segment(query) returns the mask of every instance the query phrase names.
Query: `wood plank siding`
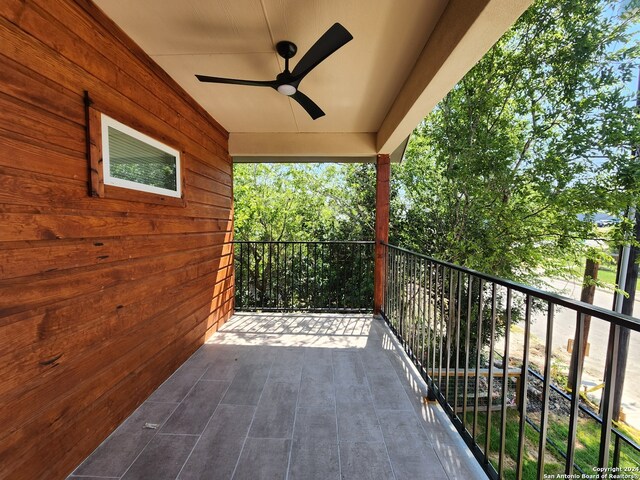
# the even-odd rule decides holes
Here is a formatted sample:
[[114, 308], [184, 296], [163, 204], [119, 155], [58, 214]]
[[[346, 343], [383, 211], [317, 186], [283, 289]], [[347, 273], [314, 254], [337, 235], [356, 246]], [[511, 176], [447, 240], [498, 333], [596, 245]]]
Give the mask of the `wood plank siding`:
[[[233, 313], [232, 233], [233, 229], [232, 176], [227, 133], [89, 0], [2, 0], [0, 10], [0, 479], [64, 478], [87, 455]], [[92, 198], [84, 99], [85, 90], [93, 102], [92, 107], [182, 152], [184, 204], [165, 205], [146, 201], [139, 195]]]

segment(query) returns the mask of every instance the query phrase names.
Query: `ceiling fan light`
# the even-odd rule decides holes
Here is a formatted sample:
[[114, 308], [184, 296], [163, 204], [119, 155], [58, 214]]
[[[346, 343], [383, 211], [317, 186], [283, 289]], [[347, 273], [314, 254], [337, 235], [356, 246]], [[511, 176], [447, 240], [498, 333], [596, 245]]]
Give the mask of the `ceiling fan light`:
[[282, 94], [288, 96], [290, 96], [296, 93], [297, 89], [293, 86], [288, 84], [282, 84], [277, 87], [277, 91]]

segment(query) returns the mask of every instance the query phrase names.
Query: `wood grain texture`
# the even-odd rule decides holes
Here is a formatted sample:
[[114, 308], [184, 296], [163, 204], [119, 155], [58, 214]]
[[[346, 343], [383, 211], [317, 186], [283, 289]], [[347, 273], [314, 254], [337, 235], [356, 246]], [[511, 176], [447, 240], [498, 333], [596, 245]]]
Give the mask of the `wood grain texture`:
[[390, 187], [389, 183], [390, 177], [390, 159], [388, 154], [381, 154], [377, 156], [376, 171], [376, 191], [375, 246], [374, 281], [374, 313], [380, 313], [384, 296], [385, 282], [385, 261], [384, 248], [381, 242], [388, 242], [389, 234], [389, 217]]
[[[228, 133], [198, 105], [89, 0], [0, 1], [0, 180], [0, 414], [0, 479], [64, 478], [125, 418], [234, 312], [232, 167], [228, 152]], [[100, 144], [86, 141], [100, 131], [100, 111], [181, 150], [184, 199], [150, 199], [137, 193], [105, 186], [99, 174]], [[84, 91], [89, 92], [93, 107], [85, 110]]]
[[103, 159], [101, 113], [90, 105], [91, 101], [88, 92], [85, 92], [85, 103], [87, 127], [86, 128], [88, 157], [90, 172], [90, 192], [93, 197], [105, 198], [104, 169]]

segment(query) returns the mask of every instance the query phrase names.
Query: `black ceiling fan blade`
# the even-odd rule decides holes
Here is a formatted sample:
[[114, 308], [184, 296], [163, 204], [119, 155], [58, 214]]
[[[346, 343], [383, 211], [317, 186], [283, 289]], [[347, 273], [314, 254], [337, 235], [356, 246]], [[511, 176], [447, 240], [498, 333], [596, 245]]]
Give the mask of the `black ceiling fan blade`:
[[296, 65], [292, 72], [292, 75], [298, 83], [314, 68], [329, 56], [354, 38], [341, 24], [336, 23], [327, 30], [305, 54]]
[[268, 81], [247, 80], [226, 78], [208, 76], [204, 75], [195, 75], [199, 81], [203, 82], [216, 83], [228, 84], [241, 85], [251, 86], [268, 87], [277, 87], [278, 83], [276, 80]]
[[289, 97], [292, 98], [298, 102], [307, 112], [312, 118], [314, 120], [321, 117], [326, 114], [308, 97], [300, 91], [295, 91], [297, 92]]

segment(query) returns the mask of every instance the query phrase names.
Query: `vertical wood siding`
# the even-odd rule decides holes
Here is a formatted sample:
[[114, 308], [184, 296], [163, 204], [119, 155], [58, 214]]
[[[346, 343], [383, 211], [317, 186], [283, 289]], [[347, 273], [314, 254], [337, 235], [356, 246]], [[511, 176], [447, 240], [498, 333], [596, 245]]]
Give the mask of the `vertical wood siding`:
[[[232, 168], [228, 154], [228, 134], [95, 6], [87, 0], [1, 0], [0, 13], [0, 478], [63, 478], [231, 315], [233, 306], [232, 246]], [[85, 89], [100, 108], [142, 132], [179, 147], [184, 153], [186, 207], [90, 196], [83, 98]]]

